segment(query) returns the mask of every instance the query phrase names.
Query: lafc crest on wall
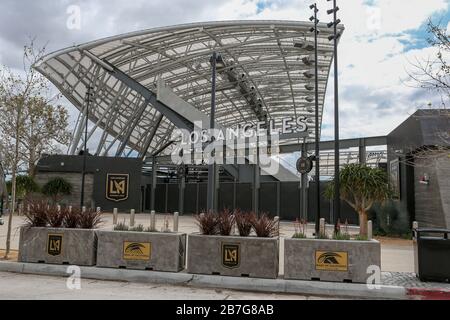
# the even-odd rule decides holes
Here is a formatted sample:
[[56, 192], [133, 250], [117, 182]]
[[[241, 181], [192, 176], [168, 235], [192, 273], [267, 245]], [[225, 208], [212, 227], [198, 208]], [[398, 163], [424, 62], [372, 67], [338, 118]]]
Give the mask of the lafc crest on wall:
[[129, 189], [129, 174], [107, 174], [106, 189], [106, 199], [117, 202], [124, 201], [128, 199]]

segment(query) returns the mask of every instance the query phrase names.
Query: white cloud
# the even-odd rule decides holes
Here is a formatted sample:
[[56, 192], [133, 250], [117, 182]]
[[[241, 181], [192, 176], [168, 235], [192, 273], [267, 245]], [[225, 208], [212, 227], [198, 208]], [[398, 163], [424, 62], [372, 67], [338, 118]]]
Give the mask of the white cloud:
[[[405, 43], [416, 41], [410, 32], [422, 26], [432, 14], [438, 13], [449, 8], [449, 0], [374, 0], [370, 6], [367, 1], [357, 0], [341, 0], [339, 15], [346, 28], [339, 47], [341, 124], [342, 138], [387, 134], [417, 108], [437, 99], [431, 95], [406, 86], [400, 81], [407, 76], [405, 69], [409, 67], [408, 61], [416, 57], [426, 57], [434, 53], [432, 48], [408, 50]], [[204, 0], [154, 0], [150, 1], [138, 0], [127, 3], [123, 1], [113, 0], [106, 2], [79, 1], [83, 14], [81, 31], [69, 31], [65, 29], [65, 6], [71, 1], [63, 3], [46, 0], [54, 5], [45, 6], [40, 2], [3, 0], [6, 6], [14, 8], [2, 12], [12, 12], [15, 20], [23, 22], [19, 25], [14, 23], [4, 14], [0, 13], [0, 45], [7, 44], [8, 50], [2, 50], [1, 62], [9, 64], [16, 55], [9, 55], [7, 51], [15, 52], [22, 47], [24, 36], [36, 33], [43, 41], [50, 40], [51, 48], [56, 50], [74, 43], [85, 42], [107, 36], [138, 29], [198, 21], [253, 19], [305, 20], [311, 15], [310, 0], [225, 0], [221, 2], [215, 2]], [[333, 86], [330, 84], [326, 100], [323, 135], [325, 139], [333, 138]], [[330, 3], [325, 0], [317, 0], [320, 10], [319, 17], [323, 23], [329, 21], [331, 17], [326, 15], [326, 9], [330, 8]], [[12, 41], [16, 41], [16, 47], [12, 46]]]

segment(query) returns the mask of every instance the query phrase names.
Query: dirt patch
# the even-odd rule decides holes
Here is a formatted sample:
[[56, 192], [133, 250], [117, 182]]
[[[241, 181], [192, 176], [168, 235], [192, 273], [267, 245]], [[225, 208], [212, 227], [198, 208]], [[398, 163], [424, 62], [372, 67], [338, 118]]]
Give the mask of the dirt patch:
[[[17, 261], [18, 259], [18, 251], [16, 250], [11, 250], [8, 257], [7, 261]], [[5, 253], [5, 250], [0, 249], [0, 261], [5, 261], [4, 257]]]
[[386, 245], [408, 246], [412, 246], [414, 241], [405, 239], [388, 237], [375, 237], [381, 244]]

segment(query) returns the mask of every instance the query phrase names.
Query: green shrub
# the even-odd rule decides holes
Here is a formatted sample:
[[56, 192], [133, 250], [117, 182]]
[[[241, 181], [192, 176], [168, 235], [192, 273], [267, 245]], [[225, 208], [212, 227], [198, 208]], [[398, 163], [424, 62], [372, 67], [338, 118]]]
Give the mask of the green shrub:
[[346, 241], [351, 240], [351, 236], [347, 233], [338, 232], [333, 234], [333, 240], [339, 240]]
[[114, 230], [117, 231], [128, 231], [129, 229], [130, 228], [126, 225], [125, 220], [124, 222], [120, 222], [116, 225], [114, 226]]
[[72, 191], [72, 185], [64, 179], [59, 177], [49, 180], [42, 188], [42, 193], [52, 199], [54, 203], [57, 203], [63, 195], [70, 195]]
[[[33, 178], [24, 175], [20, 175], [16, 177], [16, 197], [19, 199], [24, 199], [27, 194], [40, 191], [39, 187]], [[9, 181], [5, 183], [7, 187], [7, 191], [10, 195], [12, 192], [12, 181]]]
[[129, 231], [136, 232], [144, 232], [144, 226], [141, 224], [138, 225], [130, 228]]

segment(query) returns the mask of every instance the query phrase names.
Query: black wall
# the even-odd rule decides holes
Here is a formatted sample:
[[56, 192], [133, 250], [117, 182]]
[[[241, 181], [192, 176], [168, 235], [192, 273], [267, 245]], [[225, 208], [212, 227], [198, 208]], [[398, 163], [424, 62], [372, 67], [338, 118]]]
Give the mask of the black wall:
[[[127, 158], [107, 157], [87, 156], [86, 168], [86, 172], [93, 174], [94, 178], [93, 195], [93, 199], [95, 203], [95, 207], [100, 207], [105, 211], [112, 211], [114, 207], [122, 211], [128, 211], [134, 208], [138, 213], [141, 208], [141, 181], [142, 163], [141, 159]], [[61, 177], [64, 177], [64, 173], [80, 173], [80, 179], [79, 183], [81, 184], [81, 174], [83, 162], [83, 156], [54, 155], [44, 157], [40, 160], [37, 166], [38, 172], [56, 172], [61, 173]], [[117, 202], [106, 199], [106, 181], [108, 173], [113, 174], [129, 174], [129, 190], [128, 200]], [[72, 205], [80, 205], [77, 203]]]

